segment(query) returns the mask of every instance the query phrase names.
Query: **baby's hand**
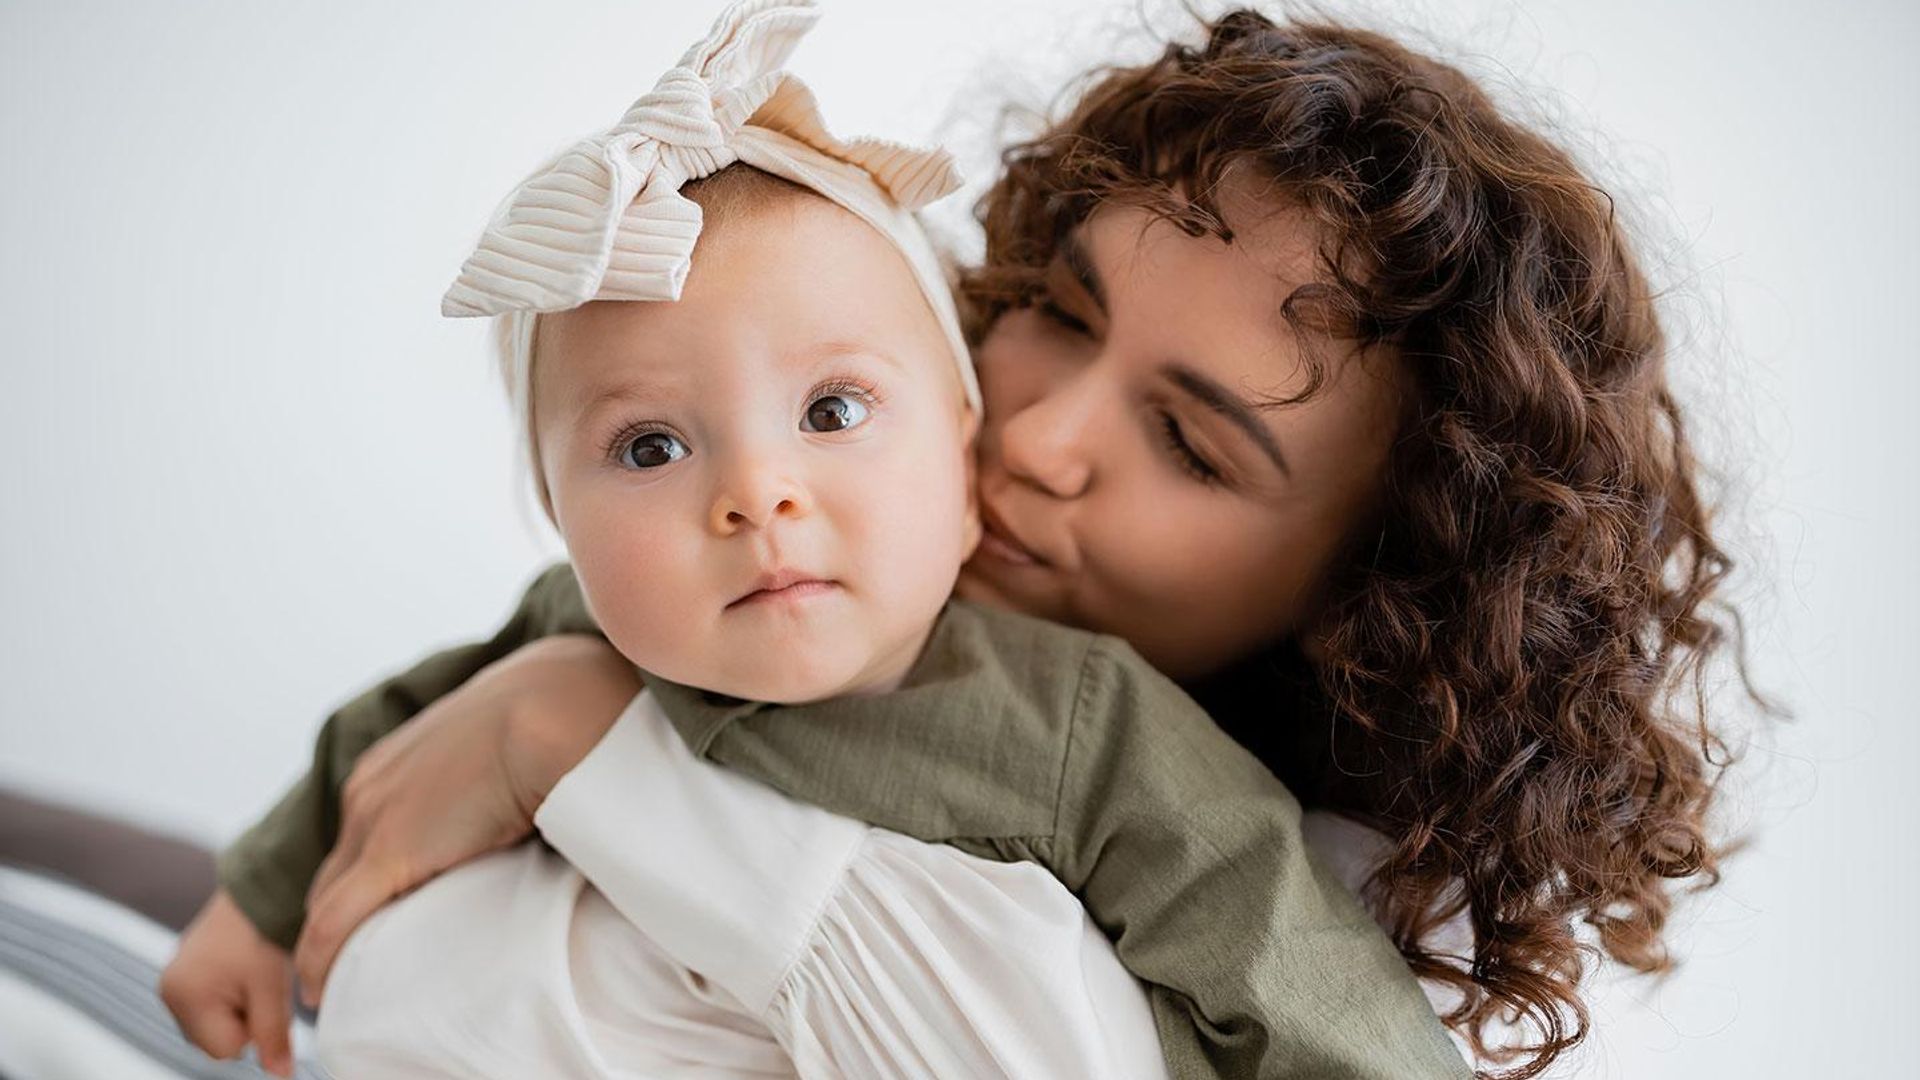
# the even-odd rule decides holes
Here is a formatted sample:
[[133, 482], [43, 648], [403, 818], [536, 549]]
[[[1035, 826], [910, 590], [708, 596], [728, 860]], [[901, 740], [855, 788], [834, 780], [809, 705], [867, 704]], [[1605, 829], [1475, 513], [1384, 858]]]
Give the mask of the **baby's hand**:
[[250, 1041], [256, 1046], [262, 1067], [278, 1076], [291, 1077], [291, 959], [288, 952], [262, 936], [223, 889], [216, 892], [184, 932], [178, 951], [161, 975], [159, 993], [187, 1038], [209, 1055], [222, 1059], [237, 1058]]

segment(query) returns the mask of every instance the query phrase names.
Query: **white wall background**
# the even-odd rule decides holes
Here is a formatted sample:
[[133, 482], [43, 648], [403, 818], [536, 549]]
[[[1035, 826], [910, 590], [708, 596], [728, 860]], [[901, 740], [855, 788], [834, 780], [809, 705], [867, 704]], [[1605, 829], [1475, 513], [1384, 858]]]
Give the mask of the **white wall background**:
[[[436, 302], [498, 197], [548, 150], [609, 122], [707, 27], [715, 2], [116, 3], [4, 0], [0, 19], [0, 782], [122, 812], [214, 843], [230, 837], [302, 768], [314, 724], [352, 689], [436, 647], [489, 630], [556, 545], [514, 483], [506, 413], [483, 355], [483, 326], [439, 319]], [[1906, 683], [1916, 656], [1916, 268], [1920, 239], [1920, 8], [1902, 0], [1577, 3], [1468, 0], [1386, 5], [1379, 11], [1565, 125], [1589, 162], [1639, 210], [1673, 298], [1683, 380], [1737, 491], [1759, 678], [1797, 707], [1799, 719], [1754, 743], [1727, 818], [1757, 837], [1721, 887], [1682, 908], [1677, 933], [1687, 964], [1668, 983], [1608, 982], [1598, 995], [1596, 1036], [1566, 1076], [1913, 1076], [1919, 951], [1906, 916], [1915, 897], [1920, 737]], [[1129, 2], [828, 0], [827, 17], [796, 58], [839, 132], [952, 137], [977, 165], [994, 105], [1042, 100], [1085, 61], [1147, 47]]]

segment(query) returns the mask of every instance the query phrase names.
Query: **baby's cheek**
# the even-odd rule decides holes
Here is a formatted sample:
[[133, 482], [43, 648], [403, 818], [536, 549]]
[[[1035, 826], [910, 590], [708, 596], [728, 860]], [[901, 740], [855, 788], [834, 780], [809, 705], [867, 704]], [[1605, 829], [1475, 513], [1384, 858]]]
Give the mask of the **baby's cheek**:
[[921, 537], [942, 536], [964, 520], [972, 495], [968, 482], [968, 460], [956, 433], [949, 428], [916, 432], [911, 440], [897, 441], [869, 456], [856, 492], [864, 505], [857, 509], [860, 517], [870, 520], [869, 528], [902, 538]]
[[970, 529], [972, 498], [964, 459], [956, 455], [933, 454], [923, 458], [920, 467], [910, 470], [902, 482], [909, 495], [903, 496], [872, 547], [876, 558], [884, 562], [893, 587], [917, 609], [936, 609], [945, 599], [976, 537]]
[[683, 542], [659, 522], [627, 516], [581, 521], [565, 538], [588, 607], [615, 647], [637, 664], [649, 665], [641, 656], [658, 657], [662, 647], [684, 639], [713, 599], [700, 595], [705, 578]]

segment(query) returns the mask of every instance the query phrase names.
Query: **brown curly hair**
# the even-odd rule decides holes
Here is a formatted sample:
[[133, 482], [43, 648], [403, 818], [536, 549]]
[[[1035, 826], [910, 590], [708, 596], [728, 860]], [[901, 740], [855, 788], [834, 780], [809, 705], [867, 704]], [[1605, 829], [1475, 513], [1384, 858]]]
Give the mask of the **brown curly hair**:
[[[1672, 966], [1663, 936], [1677, 880], [1713, 884], [1724, 852], [1705, 823], [1729, 745], [1708, 714], [1703, 668], [1725, 649], [1744, 656], [1737, 614], [1719, 595], [1731, 562], [1715, 541], [1681, 411], [1669, 389], [1656, 302], [1608, 197], [1550, 140], [1507, 117], [1469, 76], [1375, 33], [1315, 20], [1277, 24], [1248, 9], [1207, 21], [1201, 45], [1172, 44], [1148, 64], [1098, 69], [1067, 114], [1003, 154], [1004, 174], [975, 209], [988, 238], [984, 262], [960, 280], [976, 339], [1006, 310], [1034, 303], [1060, 240], [1103, 203], [1146, 205], [1193, 235], [1234, 239], [1211, 196], [1228, 170], [1253, 170], [1324, 230], [1320, 280], [1294, 291], [1283, 311], [1298, 329], [1393, 348], [1408, 371], [1415, 398], [1388, 466], [1385, 513], [1338, 572], [1321, 623], [1325, 643], [1294, 698], [1243, 694], [1234, 708], [1195, 693], [1308, 802], [1355, 814], [1388, 834], [1393, 846], [1369, 884], [1369, 898], [1416, 974], [1455, 987], [1463, 998], [1445, 1019], [1510, 1076], [1532, 1077], [1584, 1037], [1589, 1019], [1578, 990], [1588, 956], [1574, 929], [1584, 921], [1608, 956], [1643, 973]], [[1464, 910], [1475, 933], [1471, 958], [1429, 952], [1432, 931]], [[1493, 1046], [1489, 1021], [1519, 1022], [1523, 1045]], [[1324, 382], [1324, 362], [1312, 360], [1310, 384], [1298, 401]]]

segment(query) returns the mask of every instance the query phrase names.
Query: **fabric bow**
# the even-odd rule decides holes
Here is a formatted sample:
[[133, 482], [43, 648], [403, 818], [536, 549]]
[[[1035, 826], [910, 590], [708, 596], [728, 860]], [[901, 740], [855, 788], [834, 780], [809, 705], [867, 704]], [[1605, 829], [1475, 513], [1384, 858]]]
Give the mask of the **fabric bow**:
[[[443, 316], [564, 311], [595, 299], [678, 300], [702, 223], [701, 207], [679, 193], [680, 187], [739, 160], [812, 188], [860, 215], [900, 244], [903, 227], [914, 233], [905, 243], [926, 246], [907, 214], [961, 185], [951, 155], [876, 139], [839, 140], [827, 132], [811, 91], [780, 68], [819, 14], [810, 0], [750, 0], [725, 10], [709, 32], [607, 131], [577, 142], [519, 185], [499, 208], [441, 304]], [[932, 272], [942, 293], [946, 288], [929, 252], [908, 252], [924, 289]]]

